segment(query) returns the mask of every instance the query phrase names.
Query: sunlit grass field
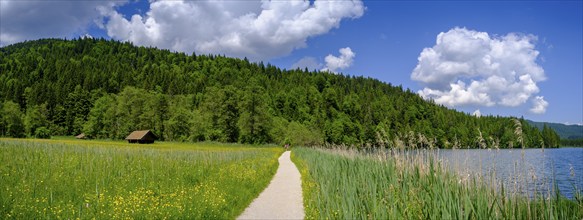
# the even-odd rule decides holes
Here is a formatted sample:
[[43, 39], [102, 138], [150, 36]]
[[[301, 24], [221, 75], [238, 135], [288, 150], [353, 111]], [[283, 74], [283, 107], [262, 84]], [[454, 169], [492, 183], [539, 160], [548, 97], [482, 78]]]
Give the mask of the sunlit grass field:
[[502, 189], [496, 189], [483, 179], [452, 174], [429, 154], [417, 154], [405, 151], [383, 151], [366, 154], [348, 150], [329, 150], [305, 148], [295, 148], [292, 157], [302, 175], [302, 185], [307, 219], [583, 219], [583, 196], [578, 194], [573, 201], [555, 194], [542, 193], [533, 199], [520, 196], [513, 196]]
[[267, 185], [276, 171], [278, 164], [277, 159], [283, 150], [279, 148], [267, 146], [262, 147], [234, 144], [204, 143], [191, 144], [185, 143], [157, 143], [149, 145], [131, 144], [120, 141], [105, 141], [64, 139], [50, 140], [22, 139], [0, 139], [0, 218], [35, 219], [72, 219], [76, 218], [87, 219], [146, 219], [232, 219], [238, 216]]

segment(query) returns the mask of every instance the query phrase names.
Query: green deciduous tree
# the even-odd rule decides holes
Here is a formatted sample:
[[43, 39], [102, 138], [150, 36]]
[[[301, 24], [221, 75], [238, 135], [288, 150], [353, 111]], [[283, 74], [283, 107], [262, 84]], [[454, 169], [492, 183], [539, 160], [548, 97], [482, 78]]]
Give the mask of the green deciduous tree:
[[27, 135], [32, 137], [35, 136], [37, 128], [42, 127], [46, 128], [49, 127], [48, 121], [47, 119], [48, 111], [46, 106], [48, 106], [46, 104], [43, 104], [39, 105], [29, 106], [27, 110], [24, 118], [24, 122], [25, 130]]
[[193, 122], [194, 116], [193, 112], [189, 110], [186, 98], [175, 98], [175, 102], [170, 105], [169, 110], [169, 119], [164, 122], [164, 135], [167, 140], [176, 141], [185, 141], [189, 140], [192, 132], [191, 131], [195, 123]]
[[204, 114], [206, 129], [205, 139], [209, 140], [227, 142], [237, 142], [240, 132], [237, 123], [239, 119], [239, 94], [236, 88], [232, 86], [227, 86], [223, 88], [210, 87], [205, 95], [201, 110], [201, 114]]
[[304, 125], [298, 122], [292, 121], [287, 127], [285, 136], [286, 138], [292, 146], [317, 146], [323, 144], [323, 138], [319, 131], [314, 130], [316, 129], [311, 129]]
[[4, 101], [2, 108], [2, 119], [5, 129], [4, 135], [15, 137], [25, 137], [25, 129], [23, 119], [23, 114], [20, 109], [19, 105], [11, 101]]
[[87, 122], [83, 125], [83, 131], [88, 137], [95, 138], [110, 138], [111, 136], [109, 128], [112, 128], [114, 125], [115, 109], [115, 105], [116, 101], [114, 97], [110, 95], [105, 95], [100, 98], [96, 100], [94, 104], [92, 109], [90, 110]]
[[256, 144], [261, 143], [266, 143], [271, 141], [271, 137], [268, 135], [272, 124], [271, 117], [268, 112], [268, 109], [266, 103], [265, 90], [259, 86], [257, 82], [251, 82], [250, 86], [244, 91], [240, 106], [241, 113], [238, 122], [240, 133], [239, 141], [243, 143], [252, 143]]

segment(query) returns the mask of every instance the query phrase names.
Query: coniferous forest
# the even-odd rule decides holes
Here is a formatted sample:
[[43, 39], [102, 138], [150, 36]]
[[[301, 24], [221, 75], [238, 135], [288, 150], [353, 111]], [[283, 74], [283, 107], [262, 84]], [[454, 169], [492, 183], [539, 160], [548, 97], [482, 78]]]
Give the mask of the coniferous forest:
[[341, 75], [304, 69], [286, 70], [267, 64], [217, 55], [204, 55], [177, 53], [159, 49], [135, 46], [131, 43], [97, 39], [78, 39], [71, 40], [49, 39], [30, 41], [2, 47], [0, 51], [0, 136], [45, 138], [57, 135], [76, 135], [83, 132], [90, 138], [111, 139], [122, 139], [134, 130], [150, 129], [163, 141], [206, 141], [305, 145], [342, 144], [353, 146], [439, 148], [487, 148], [558, 147], [560, 139], [556, 132], [545, 126], [542, 131], [520, 118], [493, 116], [476, 117], [426, 101], [410, 90], [371, 78]]

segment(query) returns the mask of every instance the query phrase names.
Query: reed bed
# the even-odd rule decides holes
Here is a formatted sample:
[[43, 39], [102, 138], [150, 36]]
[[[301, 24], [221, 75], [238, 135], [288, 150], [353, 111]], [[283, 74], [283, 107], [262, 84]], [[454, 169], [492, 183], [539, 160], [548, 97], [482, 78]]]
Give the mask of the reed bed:
[[269, 147], [260, 148], [237, 145], [224, 145], [208, 143], [202, 145], [165, 143], [150, 145], [128, 145], [122, 142], [77, 141], [47, 141], [0, 139], [0, 218], [5, 219], [153, 219], [235, 219], [267, 185], [276, 171], [278, 164], [277, 159], [282, 150], [277, 148]]
[[302, 173], [302, 186], [304, 190], [304, 203], [307, 219], [583, 219], [583, 198], [579, 193], [571, 200], [563, 197], [558, 193], [540, 193], [530, 198], [522, 195], [509, 193], [502, 183], [500, 188], [491, 186], [484, 178], [477, 176], [455, 174], [447, 169], [437, 157], [427, 151], [412, 151], [396, 150], [362, 153], [353, 150], [297, 148], [293, 151], [292, 158]]

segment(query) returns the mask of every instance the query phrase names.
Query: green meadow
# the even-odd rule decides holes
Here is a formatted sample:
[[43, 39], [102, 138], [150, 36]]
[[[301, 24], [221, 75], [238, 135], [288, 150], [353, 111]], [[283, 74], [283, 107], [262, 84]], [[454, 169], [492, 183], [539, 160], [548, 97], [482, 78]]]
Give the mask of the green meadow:
[[149, 145], [128, 144], [120, 141], [48, 140], [16, 139], [0, 139], [0, 218], [33, 219], [71, 219], [75, 218], [88, 219], [161, 219], [165, 218], [178, 219], [232, 219], [239, 215], [262, 190], [268, 185], [278, 166], [277, 159], [283, 150], [272, 146], [259, 147], [235, 144], [203, 143], [192, 144], [180, 143], [157, 143]]
[[[161, 142], [147, 145], [131, 144], [120, 141], [57, 139], [50, 140], [1, 138], [0, 146], [0, 218], [5, 219], [235, 219], [269, 183], [278, 166], [277, 158], [284, 151], [279, 147], [213, 143], [183, 143]], [[300, 148], [293, 148], [292, 158], [302, 175], [302, 184], [306, 219], [583, 219], [583, 196], [577, 195], [575, 199], [567, 199], [556, 194], [542, 193], [530, 199], [493, 186], [491, 182], [478, 177], [461, 176], [451, 172], [429, 154], [416, 154], [401, 150], [381, 151], [374, 153], [364, 153], [353, 150]]]
[[366, 154], [349, 150], [332, 150], [305, 148], [295, 148], [292, 157], [302, 175], [302, 185], [307, 219], [583, 219], [583, 195], [577, 195], [572, 201], [557, 194], [543, 193], [531, 199], [492, 186], [490, 182], [482, 178], [456, 175], [449, 171], [430, 154], [417, 154], [412, 151], [393, 150]]

